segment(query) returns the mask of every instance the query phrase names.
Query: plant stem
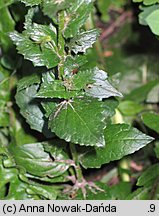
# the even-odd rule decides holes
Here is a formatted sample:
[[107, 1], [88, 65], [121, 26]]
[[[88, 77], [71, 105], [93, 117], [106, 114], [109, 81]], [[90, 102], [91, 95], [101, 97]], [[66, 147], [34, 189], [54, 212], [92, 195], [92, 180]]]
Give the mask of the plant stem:
[[82, 171], [80, 165], [78, 161], [78, 157], [75, 144], [70, 143], [70, 149], [74, 162], [75, 160], [76, 165], [75, 169], [76, 175], [77, 180], [80, 182], [84, 181], [83, 180], [83, 176]]
[[64, 68], [65, 52], [65, 40], [62, 33], [63, 33], [64, 28], [65, 24], [65, 15], [64, 13], [66, 12], [62, 11], [60, 13], [59, 11], [58, 18], [59, 25], [58, 32], [58, 51], [59, 49], [60, 62], [58, 66], [58, 75], [59, 79], [63, 79], [64, 73]]

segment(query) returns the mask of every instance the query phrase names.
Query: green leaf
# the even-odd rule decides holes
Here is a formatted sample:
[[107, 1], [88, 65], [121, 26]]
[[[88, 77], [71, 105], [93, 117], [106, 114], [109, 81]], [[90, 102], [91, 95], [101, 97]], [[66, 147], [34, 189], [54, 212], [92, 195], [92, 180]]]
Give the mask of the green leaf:
[[2, 158], [0, 155], [0, 176], [4, 176], [3, 177], [2, 179], [1, 177], [0, 188], [10, 181], [12, 181], [18, 173], [18, 170], [15, 168], [6, 168], [4, 167]]
[[43, 1], [41, 0], [19, 0], [22, 2], [26, 4], [26, 6], [34, 6], [39, 4]]
[[[106, 98], [108, 98], [114, 96], [122, 97], [122, 94], [115, 89], [109, 82], [107, 79], [108, 79], [107, 73], [102, 70], [101, 70], [96, 67], [92, 71], [88, 71], [84, 72], [92, 73], [92, 80], [95, 83], [90, 83], [90, 85], [87, 85], [87, 87], [85, 89], [87, 95], [93, 97], [101, 99]], [[90, 76], [91, 78], [91, 75], [89, 75]]]
[[142, 119], [145, 125], [158, 133], [159, 133], [159, 115], [154, 113], [145, 113], [142, 115]]
[[22, 90], [27, 88], [28, 87], [29, 87], [34, 84], [39, 84], [40, 82], [40, 76], [37, 76], [39, 75], [35, 73], [29, 76], [24, 77], [21, 79], [20, 80], [17, 84], [17, 90], [18, 92]]
[[41, 104], [43, 108], [45, 111], [45, 115], [48, 119], [49, 117], [52, 113], [53, 113], [57, 106], [57, 102], [56, 104], [55, 101], [50, 101], [52, 100], [46, 101], [48, 100], [41, 102]]
[[146, 5], [159, 3], [159, 0], [144, 0], [144, 4]]
[[[57, 107], [54, 113], [50, 116], [49, 123], [49, 128], [50, 126], [52, 132], [55, 132], [56, 135], [62, 139], [64, 139], [68, 142], [71, 142], [77, 144], [88, 146], [103, 146], [106, 144], [105, 143], [103, 135], [103, 131], [105, 127], [104, 120], [105, 119], [104, 114], [104, 108], [103, 103], [98, 101], [99, 100], [88, 98], [84, 99], [77, 99], [66, 101], [61, 102]], [[94, 116], [92, 119], [92, 112]], [[63, 122], [62, 126], [61, 122]]]
[[36, 95], [36, 97], [43, 98], [58, 98], [69, 99], [77, 95], [78, 92], [76, 91], [70, 90], [72, 91], [67, 90], [64, 84], [65, 84], [65, 83], [59, 80], [55, 80], [54, 82], [45, 83], [44, 81], [40, 87], [40, 89]]
[[9, 7], [6, 7], [12, 2], [9, 0], [10, 1], [2, 0], [0, 2], [0, 44], [1, 48], [7, 52], [12, 46], [12, 44], [10, 40], [8, 34], [10, 33], [8, 32], [14, 31], [15, 25], [14, 19], [13, 18], [9, 9]]
[[66, 172], [59, 176], [52, 178], [51, 178], [48, 176], [43, 177], [39, 177], [34, 175], [28, 174], [30, 173], [25, 173], [25, 177], [33, 179], [36, 181], [36, 180], [40, 181], [39, 180], [42, 182], [53, 183], [63, 183], [68, 182], [68, 179], [69, 173], [67, 170]]
[[44, 14], [50, 17], [50, 18], [54, 18], [54, 17], [57, 13], [58, 12], [65, 9], [70, 7], [71, 3], [74, 3], [74, 0], [45, 0], [43, 3], [43, 10]]
[[151, 5], [153, 6], [146, 7], [142, 7], [140, 8], [144, 11], [140, 13], [139, 16], [139, 23], [143, 25], [148, 25], [147, 21], [147, 17], [153, 12], [158, 9], [159, 9], [159, 5]]
[[127, 155], [131, 154], [137, 151], [145, 146], [152, 141], [153, 141], [153, 138], [144, 134], [135, 128], [133, 128], [130, 126], [126, 124], [117, 124], [115, 125], [108, 125], [106, 129], [105, 130], [105, 140], [106, 144], [104, 148], [100, 148], [90, 149], [90, 151], [86, 151], [84, 154], [84, 152], [79, 155], [79, 159], [83, 167], [88, 168], [99, 168], [103, 164], [109, 163], [111, 161], [118, 160], [122, 158]]
[[121, 182], [117, 184], [112, 186], [111, 188], [110, 186], [110, 193], [112, 197], [111, 200], [125, 200], [127, 196], [131, 193], [131, 186], [130, 182]]
[[79, 71], [81, 66], [85, 65], [88, 62], [86, 56], [82, 55], [77, 55], [74, 57], [68, 55], [66, 58], [64, 65], [64, 70], [66, 77], [69, 76], [67, 77], [71, 77], [71, 76]]
[[85, 91], [87, 96], [90, 96], [101, 99], [110, 97], [115, 96], [122, 96], [107, 80], [107, 73], [97, 68], [96, 68], [85, 71], [79, 71], [78, 73], [71, 77], [65, 78], [64, 81], [56, 80], [52, 82], [43, 82], [36, 96], [38, 97], [45, 98], [57, 98], [70, 99], [78, 95], [84, 95], [84, 91]]
[[137, 114], [143, 110], [144, 108], [143, 106], [135, 102], [131, 101], [124, 101], [120, 103], [118, 108], [119, 108], [120, 111], [123, 115], [128, 116], [132, 116]]
[[89, 16], [89, 15], [92, 10], [93, 5], [93, 1], [91, 0], [76, 0], [67, 10], [67, 15], [65, 17], [65, 25], [64, 34], [65, 38], [70, 38], [75, 36], [79, 30], [82, 25], [84, 25], [86, 21]]
[[69, 167], [66, 160], [68, 159], [68, 157], [66, 153], [59, 147], [45, 143], [35, 143], [31, 144], [27, 144], [19, 146], [13, 145], [13, 144], [9, 146], [9, 149], [11, 153], [14, 157], [16, 164], [24, 168], [26, 171], [28, 173], [38, 177], [46, 177], [53, 178], [62, 175]]
[[[12, 199], [16, 200], [17, 199], [27, 199], [29, 198], [25, 191], [27, 184], [25, 187], [25, 184], [21, 182], [18, 178], [18, 170], [15, 168], [5, 168], [2, 163], [3, 163], [1, 156], [0, 158], [0, 176], [2, 176], [0, 183], [0, 190], [5, 187], [4, 194], [4, 196], [0, 199], [8, 199], [6, 200]], [[6, 190], [6, 186], [9, 182], [9, 185], [8, 192]], [[8, 194], [6, 197], [7, 192]]]
[[144, 187], [140, 188], [139, 188], [128, 196], [126, 199], [127, 200], [149, 200], [150, 198], [150, 188]]
[[133, 0], [133, 2], [142, 2], [146, 5], [151, 5], [152, 4], [159, 3], [159, 0]]
[[[19, 177], [17, 177], [12, 181], [10, 183], [9, 191], [8, 195], [4, 198], [7, 200], [27, 200], [31, 199], [31, 200], [34, 198], [30, 196], [26, 193], [27, 186], [28, 188], [29, 186], [29, 185], [22, 182], [17, 178]], [[34, 197], [36, 199], [38, 199], [38, 197]]]
[[42, 198], [48, 200], [56, 200], [58, 192], [56, 188], [57, 187], [52, 186], [54, 185], [49, 186], [49, 185], [36, 184], [34, 185], [29, 185], [27, 189], [26, 188], [26, 193], [27, 191], [28, 195], [36, 196], [37, 194], [42, 200]]
[[159, 14], [159, 9], [152, 12], [152, 13], [148, 15], [146, 19], [147, 23], [149, 26], [151, 30], [155, 35], [159, 35], [159, 18], [158, 20]]
[[147, 5], [149, 5], [159, 3], [159, 0], [144, 0], [144, 4]]
[[75, 54], [83, 52], [85, 53], [88, 48], [92, 47], [92, 45], [96, 42], [97, 38], [99, 35], [99, 31], [97, 29], [93, 29], [85, 32], [82, 32], [70, 40], [70, 41], [67, 46], [68, 46], [70, 50], [72, 50]]
[[26, 129], [23, 125], [22, 127], [22, 123], [16, 119], [14, 121], [14, 126], [12, 126], [12, 133], [10, 133], [12, 136], [12, 140], [14, 140], [13, 142], [17, 143], [15, 144], [18, 145], [22, 145], [24, 144], [37, 142], [37, 138], [29, 133], [27, 133]]
[[31, 128], [40, 132], [42, 132], [44, 128], [45, 121], [44, 120], [44, 115], [39, 105], [39, 102], [38, 104], [36, 100], [35, 102], [35, 96], [37, 92], [39, 85], [34, 85], [27, 87], [27, 88], [17, 92], [16, 97], [16, 102], [20, 108], [20, 111], [24, 118], [26, 118], [27, 123], [29, 124]]
[[148, 186], [153, 185], [156, 180], [158, 179], [159, 175], [159, 164], [155, 164], [151, 166], [145, 170], [139, 178], [137, 182], [137, 185], [140, 186]]
[[25, 31], [21, 34], [16, 32], [10, 34], [10, 36], [14, 43], [15, 43], [20, 54], [23, 54], [25, 59], [27, 59], [33, 62], [34, 66], [45, 66], [48, 68], [56, 67], [60, 60], [59, 59], [57, 49], [57, 42], [55, 29], [52, 25], [48, 26], [46, 26], [34, 23], [31, 29], [29, 29]]
[[31, 8], [29, 9], [27, 14], [25, 16], [25, 20], [24, 27], [27, 31], [28, 28], [28, 30], [32, 28], [33, 20], [32, 22], [35, 10], [34, 6], [33, 8]]

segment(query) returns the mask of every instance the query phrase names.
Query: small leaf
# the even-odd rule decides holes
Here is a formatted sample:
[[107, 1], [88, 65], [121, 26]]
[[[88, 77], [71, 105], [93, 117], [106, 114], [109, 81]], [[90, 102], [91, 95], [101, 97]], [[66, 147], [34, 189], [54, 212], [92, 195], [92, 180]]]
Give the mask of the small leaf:
[[27, 88], [28, 87], [34, 84], [39, 84], [40, 82], [40, 76], [39, 76], [35, 73], [29, 76], [23, 77], [17, 84], [17, 91], [20, 91]]
[[99, 31], [96, 29], [92, 29], [94, 30], [85, 31], [87, 32], [82, 32], [73, 38], [72, 38], [68, 44], [69, 49], [73, 51], [76, 54], [80, 52], [84, 52], [85, 53], [88, 48], [92, 47], [92, 45], [96, 42], [97, 38], [99, 35]]
[[65, 24], [64, 35], [66, 39], [69, 38], [74, 37], [77, 33], [82, 25], [84, 25], [87, 19], [88, 18], [93, 6], [93, 1], [91, 0], [76, 0], [67, 10], [67, 14], [65, 18]]
[[142, 116], [143, 121], [145, 125], [158, 133], [159, 133], [159, 115], [154, 113], [144, 113]]
[[144, 4], [147, 5], [149, 5], [159, 3], [159, 0], [144, 0]]
[[54, 17], [57, 13], [58, 12], [65, 9], [70, 7], [71, 3], [74, 3], [74, 0], [45, 0], [43, 3], [43, 10], [44, 14], [50, 17], [50, 18], [54, 18]]
[[[50, 116], [49, 123], [49, 128], [50, 126], [52, 132], [55, 132], [56, 135], [62, 139], [64, 139], [68, 142], [71, 142], [77, 144], [88, 146], [103, 146], [106, 144], [105, 143], [103, 135], [103, 131], [105, 127], [104, 120], [105, 119], [104, 114], [104, 108], [102, 103], [95, 99], [91, 99], [90, 98], [86, 99], [77, 99], [66, 101], [61, 102], [57, 107], [55, 112]], [[92, 112], [94, 116], [92, 119]], [[61, 122], [63, 122], [62, 126]]]
[[89, 85], [85, 88], [86, 94], [89, 96], [101, 99], [106, 98], [112, 97], [113, 96], [117, 96], [122, 97], [122, 94], [115, 89], [108, 81], [107, 78], [108, 78], [107, 73], [102, 70], [99, 70], [97, 67], [93, 69], [91, 73], [92, 73], [92, 81], [94, 81], [94, 83]]
[[133, 101], [124, 101], [120, 103], [118, 108], [119, 108], [120, 111], [123, 115], [128, 116], [132, 116], [137, 114], [143, 110], [144, 108], [143, 106]]
[[152, 13], [148, 15], [146, 19], [147, 23], [149, 26], [151, 30], [155, 35], [159, 35], [159, 18], [158, 20], [159, 14], [159, 9], [152, 12]]
[[34, 66], [45, 66], [48, 68], [56, 67], [60, 60], [59, 59], [57, 51], [56, 33], [55, 30], [52, 25], [48, 26], [41, 25], [34, 23], [34, 24], [31, 29], [26, 30], [23, 34], [22, 34], [15, 32], [10, 34], [10, 36], [14, 43], [15, 43], [20, 54], [23, 54], [25, 59], [27, 59], [33, 62]]
[[87, 151], [86, 153], [83, 152], [79, 157], [79, 159], [83, 167], [88, 168], [99, 168], [103, 164], [109, 163], [111, 161], [118, 160], [122, 158], [127, 155], [131, 154], [137, 151], [145, 146], [152, 141], [153, 141], [153, 138], [144, 134], [135, 128], [132, 128], [131, 126], [124, 124], [118, 124], [114, 125], [109, 125], [105, 130], [105, 140], [106, 144], [104, 148], [97, 148], [90, 150], [90, 152]]
[[154, 11], [158, 9], [159, 9], [159, 5], [151, 5], [153, 6], [145, 7], [140, 8], [143, 10], [139, 15], [139, 23], [143, 25], [148, 25], [147, 21], [147, 17]]
[[26, 120], [28, 124], [29, 124], [31, 128], [40, 132], [43, 132], [45, 136], [49, 137], [53, 135], [52, 134], [48, 129], [47, 126], [47, 122], [45, 118], [44, 119], [44, 114], [41, 105], [35, 100], [35, 96], [39, 87], [39, 85], [34, 85], [27, 87], [27, 88], [17, 92], [16, 97], [15, 95], [16, 101], [16, 102], [20, 108], [20, 112]]

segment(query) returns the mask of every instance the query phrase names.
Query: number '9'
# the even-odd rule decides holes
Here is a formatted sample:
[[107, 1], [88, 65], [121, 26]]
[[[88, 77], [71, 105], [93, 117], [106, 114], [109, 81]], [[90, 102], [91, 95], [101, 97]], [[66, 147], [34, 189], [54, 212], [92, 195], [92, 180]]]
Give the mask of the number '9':
[[155, 212], [155, 205], [154, 204], [150, 204], [150, 212]]

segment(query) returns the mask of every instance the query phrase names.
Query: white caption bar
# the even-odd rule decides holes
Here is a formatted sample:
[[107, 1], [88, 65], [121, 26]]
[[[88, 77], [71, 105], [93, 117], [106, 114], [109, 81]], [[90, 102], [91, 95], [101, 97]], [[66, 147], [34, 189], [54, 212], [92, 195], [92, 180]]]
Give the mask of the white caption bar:
[[36, 201], [31, 201], [27, 200], [25, 201], [0, 201], [0, 216], [8, 216], [12, 215], [19, 216], [34, 216], [32, 215], [41, 216], [59, 216], [64, 215], [89, 216], [99, 215], [102, 216], [135, 216], [159, 216], [159, 201], [88, 201], [90, 200], [82, 201], [66, 201], [62, 200], [54, 201], [42, 201], [44, 200]]

